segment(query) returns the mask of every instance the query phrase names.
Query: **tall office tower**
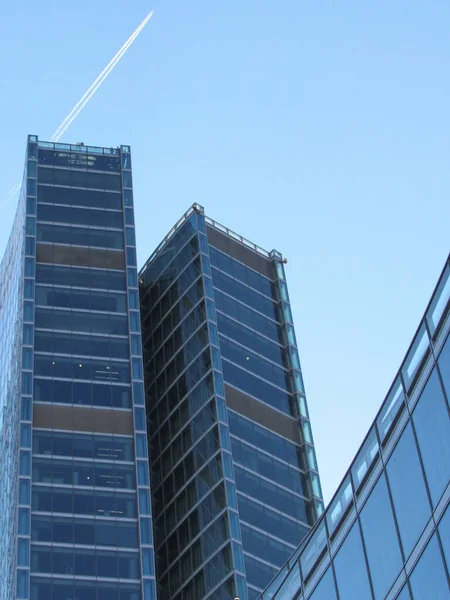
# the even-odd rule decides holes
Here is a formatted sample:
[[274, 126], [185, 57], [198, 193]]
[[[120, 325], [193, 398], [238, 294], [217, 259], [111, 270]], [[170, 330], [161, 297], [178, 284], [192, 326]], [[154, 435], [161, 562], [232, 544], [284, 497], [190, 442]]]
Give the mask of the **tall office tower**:
[[1, 572], [1, 599], [64, 600], [156, 600], [140, 326], [131, 171], [129, 147], [103, 148], [41, 142], [29, 135], [23, 186], [13, 230], [2, 265], [1, 318]]
[[450, 256], [412, 342], [390, 389], [362, 445], [329, 505], [310, 533], [260, 597], [264, 600], [446, 600], [450, 597], [450, 306]]
[[314, 523], [323, 506], [281, 254], [275, 251], [268, 253], [205, 217], [201, 206], [194, 205], [169, 233], [141, 270], [141, 308], [151, 460], [156, 567], [159, 600], [182, 600], [255, 598]]

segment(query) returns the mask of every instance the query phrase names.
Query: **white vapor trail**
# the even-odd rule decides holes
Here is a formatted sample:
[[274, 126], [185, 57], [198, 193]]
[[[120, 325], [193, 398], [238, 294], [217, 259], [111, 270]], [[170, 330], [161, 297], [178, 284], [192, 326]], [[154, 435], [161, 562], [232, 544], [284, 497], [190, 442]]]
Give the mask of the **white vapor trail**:
[[120, 60], [153, 15], [153, 11], [151, 11], [107, 65], [81, 98], [50, 138], [50, 142], [57, 142], [65, 132], [73, 121], [83, 109], [110, 73]]
[[[50, 139], [51, 142], [57, 142], [67, 130], [74, 120], [80, 113], [111, 72], [154, 14], [152, 10], [145, 18], [112, 59], [83, 95], [53, 134]], [[21, 183], [16, 183], [10, 190], [2, 202], [0, 202], [0, 212], [17, 197], [21, 187]]]

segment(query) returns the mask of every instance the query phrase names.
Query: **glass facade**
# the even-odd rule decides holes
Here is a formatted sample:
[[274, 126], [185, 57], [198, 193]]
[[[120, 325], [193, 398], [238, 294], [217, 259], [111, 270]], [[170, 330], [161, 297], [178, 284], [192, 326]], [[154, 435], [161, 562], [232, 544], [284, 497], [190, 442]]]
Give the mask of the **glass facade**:
[[151, 463], [158, 591], [160, 600], [255, 598], [306, 534], [322, 510], [322, 499], [282, 259], [278, 252], [267, 253], [205, 217], [201, 206], [194, 205], [170, 232], [140, 271], [141, 308]]
[[15, 516], [0, 529], [8, 541], [1, 547], [12, 550], [2, 555], [1, 597], [36, 600], [156, 600], [156, 593], [138, 287], [136, 263], [130, 147], [104, 148], [42, 142], [29, 135], [24, 185], [12, 237], [2, 267], [10, 284], [2, 293], [2, 372], [9, 375], [2, 379], [2, 458], [2, 478], [10, 481], [2, 490], [1, 518]]
[[449, 396], [450, 364], [450, 263], [448, 259], [426, 312], [399, 372], [363, 444], [333, 499], [313, 529], [275, 577], [260, 597], [264, 600], [335, 600], [442, 600], [450, 598], [450, 417]]

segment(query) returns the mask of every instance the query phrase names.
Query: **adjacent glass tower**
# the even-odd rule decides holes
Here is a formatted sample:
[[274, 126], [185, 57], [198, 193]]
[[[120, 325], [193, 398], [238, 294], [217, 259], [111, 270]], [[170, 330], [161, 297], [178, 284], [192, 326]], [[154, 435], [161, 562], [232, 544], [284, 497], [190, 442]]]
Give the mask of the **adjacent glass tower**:
[[263, 600], [448, 600], [450, 596], [450, 279], [450, 263], [448, 259], [428, 307], [394, 382], [363, 444], [330, 504], [314, 528], [261, 596]]
[[1, 331], [1, 512], [1, 600], [19, 599], [50, 600], [152, 600], [156, 599], [147, 443], [130, 155], [128, 147], [103, 148], [41, 142], [29, 135], [24, 181], [12, 235], [2, 264]]
[[194, 205], [170, 232], [140, 271], [141, 309], [151, 461], [158, 597], [162, 600], [256, 598], [322, 512], [323, 504], [282, 259], [278, 252], [266, 252], [204, 216], [202, 207]]

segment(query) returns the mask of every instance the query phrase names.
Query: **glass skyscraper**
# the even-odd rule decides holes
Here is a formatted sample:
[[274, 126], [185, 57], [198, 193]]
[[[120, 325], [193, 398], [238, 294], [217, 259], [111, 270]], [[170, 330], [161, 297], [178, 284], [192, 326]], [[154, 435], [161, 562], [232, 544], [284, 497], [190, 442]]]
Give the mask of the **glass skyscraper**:
[[263, 593], [262, 600], [446, 600], [450, 597], [450, 270], [450, 258], [445, 267], [423, 318], [398, 373], [366, 438], [327, 509], [314, 528]]
[[130, 154], [127, 146], [104, 148], [42, 142], [29, 135], [22, 189], [13, 229], [1, 267], [1, 418], [0, 507], [1, 563], [0, 600], [22, 599], [45, 600], [152, 600], [156, 599], [143, 373]]
[[141, 310], [150, 449], [157, 583], [160, 600], [256, 598], [323, 511], [319, 479], [281, 253], [269, 253], [207, 218], [199, 205], [194, 205], [163, 240], [140, 272]]

